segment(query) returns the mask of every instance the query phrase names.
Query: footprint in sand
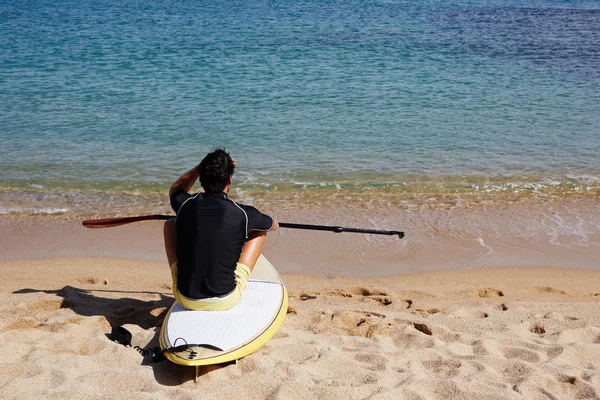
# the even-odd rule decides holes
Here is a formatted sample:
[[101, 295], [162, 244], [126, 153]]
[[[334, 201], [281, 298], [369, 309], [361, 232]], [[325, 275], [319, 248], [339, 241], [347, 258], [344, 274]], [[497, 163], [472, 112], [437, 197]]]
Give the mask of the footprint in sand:
[[540, 359], [543, 360], [544, 359], [543, 354], [549, 359], [556, 357], [564, 351], [563, 347], [556, 345], [548, 345], [542, 341], [531, 341], [516, 339], [504, 339], [501, 344], [509, 348], [526, 349], [534, 352], [538, 354]]
[[414, 329], [428, 336], [432, 336], [440, 340], [448, 342], [454, 342], [460, 339], [460, 335], [456, 333], [446, 329], [444, 327], [438, 326], [435, 327], [435, 332], [433, 328], [425, 323], [414, 322], [413, 325]]
[[106, 279], [90, 277], [86, 277], [78, 279], [78, 282], [82, 284], [89, 284], [98, 285], [96, 284], [108, 285], [109, 281]]
[[333, 291], [327, 292], [325, 294], [326, 296], [339, 297], [352, 298], [353, 296], [351, 293], [340, 290], [338, 289]]
[[15, 320], [1, 328], [0, 331], [5, 331], [25, 329], [27, 330], [32, 329], [38, 329], [43, 331], [54, 332], [59, 332], [65, 327], [70, 324], [80, 324], [84, 319], [80, 317], [74, 317], [58, 322], [41, 322], [35, 319], [31, 318], [22, 318]]
[[371, 297], [373, 298], [368, 298], [369, 301], [373, 301], [383, 306], [387, 306], [391, 304], [392, 304], [392, 300], [386, 297]]
[[549, 320], [564, 321], [576, 321], [580, 319], [577, 317], [569, 316], [565, 316], [557, 312], [553, 311], [551, 312], [546, 313], [543, 315], [543, 319]]
[[501, 347], [500, 351], [503, 356], [508, 359], [518, 359], [522, 361], [533, 363], [537, 363], [541, 358], [539, 354], [535, 351], [520, 347]]
[[573, 384], [577, 383], [578, 379], [577, 377], [567, 375], [563, 374], [559, 374], [556, 376], [556, 380], [562, 383], [568, 383], [573, 385]]
[[321, 333], [325, 332], [332, 333], [343, 334], [351, 336], [360, 336], [369, 338], [375, 335], [382, 334], [387, 334], [393, 327], [391, 323], [386, 321], [386, 316], [382, 314], [372, 312], [354, 311], [339, 311], [332, 314], [321, 313], [313, 316], [313, 325], [310, 330], [316, 333]]
[[477, 340], [472, 343], [473, 354], [475, 355], [484, 356], [490, 354], [488, 350], [484, 344], [481, 341]]
[[3, 326], [0, 331], [7, 331], [23, 329], [33, 329], [38, 327], [39, 323], [35, 320], [31, 318], [21, 318], [13, 321]]
[[238, 362], [238, 369], [239, 367], [241, 373], [245, 374], [253, 372], [259, 369], [259, 364], [253, 359], [249, 357], [239, 360], [244, 362]]
[[369, 385], [378, 383], [379, 381], [379, 379], [376, 374], [367, 374], [360, 378], [360, 383]]
[[371, 289], [361, 287], [357, 288], [355, 288], [350, 290], [355, 294], [362, 296], [387, 296], [387, 293], [384, 292], [376, 289]]
[[431, 335], [425, 334], [422, 332], [410, 333], [410, 330], [392, 337], [394, 345], [400, 349], [420, 349], [431, 348], [435, 347], [436, 343], [435, 339]]
[[500, 290], [492, 288], [483, 288], [485, 289], [480, 289], [475, 291], [474, 294], [479, 297], [483, 298], [498, 297], [503, 297], [504, 293]]
[[546, 333], [546, 330], [542, 323], [534, 323], [530, 328], [529, 330], [533, 333], [540, 335], [541, 335]]
[[428, 318], [430, 314], [428, 314], [426, 310], [422, 309], [415, 309], [415, 310], [410, 312], [414, 315], [418, 315], [424, 318]]
[[386, 292], [380, 291], [375, 289], [359, 288], [354, 289], [358, 295], [362, 296], [363, 301], [375, 302], [379, 305], [386, 306], [391, 305], [393, 302], [388, 296]]
[[422, 363], [425, 368], [430, 371], [434, 373], [438, 378], [446, 379], [455, 377], [460, 374], [460, 369], [462, 365], [461, 361], [457, 360], [434, 360], [430, 361], [423, 361]]
[[355, 296], [386, 296], [386, 293], [375, 289], [371, 289], [360, 287], [354, 287], [356, 288], [351, 288], [347, 290], [338, 289], [331, 291], [325, 293], [325, 295], [332, 296], [346, 297], [351, 298]]
[[589, 326], [584, 328], [570, 329], [564, 330], [560, 332], [557, 341], [562, 344], [566, 343], [573, 344], [571, 343], [586, 344], [600, 344], [600, 329], [597, 327]]
[[91, 341], [87, 343], [83, 343], [75, 348], [70, 349], [69, 351], [80, 356], [91, 356], [103, 353], [102, 352], [107, 346], [106, 342], [102, 341], [103, 342], [95, 341]]
[[392, 300], [388, 296], [386, 292], [376, 289], [372, 289], [361, 287], [357, 287], [346, 290], [336, 290], [325, 293], [325, 295], [329, 296], [333, 296], [350, 298], [359, 297], [363, 301], [375, 302], [379, 305], [386, 306], [392, 304]]
[[572, 375], [558, 373], [555, 378], [559, 383], [563, 384], [563, 388], [567, 385], [567, 391], [573, 398], [584, 399], [597, 399], [600, 397], [598, 391], [594, 387], [594, 386], [584, 380]]
[[525, 363], [521, 361], [510, 361], [504, 362], [501, 360], [497, 360], [491, 368], [498, 369], [504, 378], [503, 381], [506, 381], [511, 384], [516, 384], [522, 381], [523, 377], [532, 374], [535, 370], [534, 368]]
[[287, 313], [288, 314], [297, 315], [297, 311], [293, 308], [288, 306]]
[[275, 339], [283, 339], [289, 337], [289, 334], [285, 332], [280, 330], [272, 337]]
[[528, 288], [528, 290], [539, 293], [544, 293], [557, 294], [568, 295], [568, 293], [564, 290], [552, 287], [542, 286], [534, 286], [536, 287], [532, 287]]
[[27, 306], [27, 310], [30, 311], [54, 311], [59, 309], [63, 307], [63, 301], [61, 300], [44, 300], [35, 303], [31, 305]]
[[388, 362], [387, 358], [378, 354], [364, 353], [359, 353], [355, 355], [355, 360], [369, 365], [367, 368], [372, 371], [382, 371], [386, 370], [386, 366]]
[[488, 318], [489, 314], [486, 312], [481, 310], [473, 309], [462, 308], [458, 308], [458, 309], [453, 310], [450, 312], [448, 314], [458, 318], [466, 318], [479, 319]]
[[546, 349], [546, 354], [550, 360], [551, 359], [554, 358], [562, 354], [564, 350], [564, 348], [559, 346], [554, 346], [556, 347], [550, 347]]
[[414, 323], [413, 325], [416, 330], [430, 336], [432, 335], [432, 331], [430, 327], [428, 325], [420, 323]]
[[50, 388], [54, 389], [62, 387], [67, 381], [67, 375], [65, 372], [55, 369], [47, 369], [39, 374], [36, 378], [37, 384], [42, 384], [45, 388], [50, 389]]

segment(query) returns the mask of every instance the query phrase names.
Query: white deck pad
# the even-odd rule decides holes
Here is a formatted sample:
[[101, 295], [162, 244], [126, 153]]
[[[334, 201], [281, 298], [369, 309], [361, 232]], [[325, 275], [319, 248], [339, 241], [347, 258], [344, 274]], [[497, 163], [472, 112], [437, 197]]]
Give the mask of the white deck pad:
[[268, 281], [250, 280], [239, 304], [227, 311], [191, 311], [184, 308], [178, 303], [174, 305], [167, 322], [164, 339], [166, 347], [188, 344], [216, 346], [226, 352], [234, 350], [250, 342], [263, 333], [273, 323], [281, 309], [284, 298], [284, 288], [282, 284]]

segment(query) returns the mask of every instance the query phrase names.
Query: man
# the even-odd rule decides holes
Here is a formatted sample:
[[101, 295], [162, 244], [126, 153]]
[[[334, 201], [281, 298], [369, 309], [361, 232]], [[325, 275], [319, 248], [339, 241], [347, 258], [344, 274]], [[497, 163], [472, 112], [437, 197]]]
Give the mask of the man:
[[[172, 207], [178, 216], [165, 223], [164, 232], [166, 252], [173, 279], [173, 292], [176, 300], [186, 308], [194, 310], [226, 310], [236, 305], [240, 300], [247, 283], [249, 275], [260, 256], [267, 232], [277, 230], [278, 222], [270, 217], [261, 213], [253, 207], [235, 203], [228, 196], [236, 163], [224, 150], [218, 149], [206, 156], [199, 165], [181, 176], [170, 188], [169, 195]], [[198, 178], [205, 192], [192, 195], [188, 193]]]

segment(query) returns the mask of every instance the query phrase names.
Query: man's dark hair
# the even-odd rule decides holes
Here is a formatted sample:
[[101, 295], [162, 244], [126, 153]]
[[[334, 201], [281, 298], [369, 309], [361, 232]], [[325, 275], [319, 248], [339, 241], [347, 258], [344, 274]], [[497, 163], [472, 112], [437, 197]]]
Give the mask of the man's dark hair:
[[231, 157], [224, 149], [217, 149], [206, 156], [201, 162], [198, 168], [199, 170], [200, 182], [206, 193], [218, 193], [223, 191], [227, 185], [230, 177], [233, 175], [235, 166]]

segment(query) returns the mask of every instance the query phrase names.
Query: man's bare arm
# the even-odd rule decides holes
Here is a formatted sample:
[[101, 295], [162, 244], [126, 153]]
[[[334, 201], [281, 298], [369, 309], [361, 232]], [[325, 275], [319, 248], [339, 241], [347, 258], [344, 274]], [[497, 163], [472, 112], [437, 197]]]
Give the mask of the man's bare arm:
[[192, 188], [199, 177], [199, 170], [198, 166], [196, 166], [178, 178], [178, 179], [171, 187], [169, 191], [169, 197], [171, 197], [174, 192], [179, 190], [189, 192]]

